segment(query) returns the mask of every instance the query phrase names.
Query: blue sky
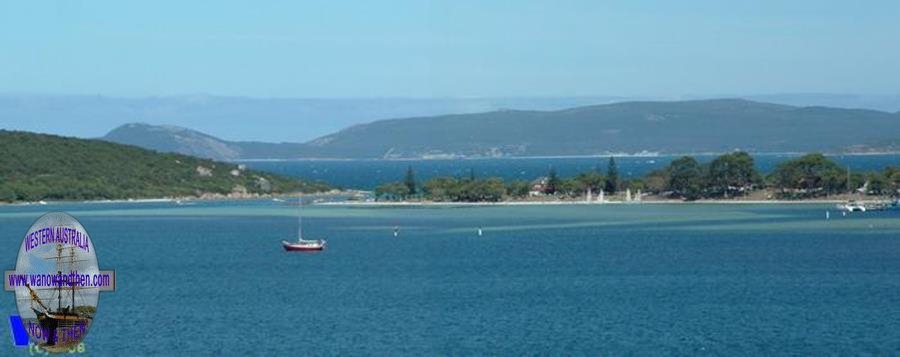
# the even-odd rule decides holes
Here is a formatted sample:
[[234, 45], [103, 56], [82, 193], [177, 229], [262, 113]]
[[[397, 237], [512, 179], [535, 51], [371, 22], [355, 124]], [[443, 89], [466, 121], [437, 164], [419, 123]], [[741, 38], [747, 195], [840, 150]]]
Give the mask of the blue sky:
[[102, 94], [112, 96], [157, 96], [201, 93], [263, 97], [404, 97], [579, 96], [602, 95], [645, 96], [716, 95], [805, 92], [826, 93], [891, 94], [900, 93], [900, 2], [894, 1], [502, 1], [243, 1], [0, 1], [0, 93]]

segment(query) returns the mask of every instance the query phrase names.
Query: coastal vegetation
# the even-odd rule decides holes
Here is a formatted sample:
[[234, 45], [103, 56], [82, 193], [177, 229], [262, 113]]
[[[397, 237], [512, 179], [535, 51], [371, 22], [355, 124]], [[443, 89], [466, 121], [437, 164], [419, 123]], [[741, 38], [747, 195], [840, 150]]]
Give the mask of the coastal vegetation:
[[421, 200], [451, 202], [490, 202], [513, 200], [580, 199], [604, 193], [609, 196], [622, 195], [623, 190], [635, 195], [647, 195], [662, 199], [698, 200], [703, 199], [735, 199], [751, 197], [759, 199], [813, 199], [851, 193], [862, 195], [900, 197], [900, 167], [889, 166], [880, 171], [851, 173], [821, 154], [813, 153], [779, 163], [771, 173], [763, 174], [756, 169], [753, 157], [745, 152], [737, 151], [721, 155], [704, 164], [689, 155], [671, 160], [669, 165], [638, 178], [619, 178], [614, 158], [608, 160], [606, 176], [595, 170], [580, 173], [571, 177], [560, 177], [552, 166], [546, 176], [537, 178], [530, 182], [518, 181], [505, 182], [499, 177], [477, 178], [472, 174], [467, 177], [434, 177], [419, 184], [415, 182], [413, 169], [408, 167], [405, 182], [392, 182], [381, 185], [374, 191], [378, 200]]
[[225, 163], [178, 154], [164, 153], [98, 140], [89, 140], [34, 133], [0, 130], [0, 201], [6, 201], [132, 199], [174, 197], [201, 197], [205, 196], [244, 197], [264, 194], [300, 191], [311, 192], [327, 190], [326, 184], [306, 182], [273, 174], [248, 170], [241, 165]]
[[618, 170], [614, 157], [610, 157], [609, 162], [607, 168], [607, 174], [605, 178], [605, 183], [604, 190], [613, 194], [615, 194], [618, 190], [619, 185]]

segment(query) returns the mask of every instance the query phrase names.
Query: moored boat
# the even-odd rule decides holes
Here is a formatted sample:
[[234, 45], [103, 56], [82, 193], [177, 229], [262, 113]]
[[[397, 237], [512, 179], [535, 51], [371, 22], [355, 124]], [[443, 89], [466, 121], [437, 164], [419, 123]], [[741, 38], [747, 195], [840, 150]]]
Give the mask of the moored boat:
[[836, 208], [848, 212], [857, 212], [880, 211], [896, 209], [899, 201], [890, 201], [884, 200], [861, 202], [851, 200], [844, 204], [838, 204]]
[[840, 211], [841, 210], [848, 212], [865, 212], [868, 208], [864, 205], [855, 201], [850, 201], [843, 204], [838, 204], [837, 207]]
[[[325, 239], [311, 240], [307, 240], [303, 239], [302, 220], [302, 214], [298, 214], [298, 240], [293, 242], [285, 240], [282, 240], [282, 245], [286, 252], [301, 252], [320, 251], [324, 250], [326, 243]], [[298, 201], [298, 207], [302, 207], [302, 196]]]
[[295, 242], [291, 242], [284, 240], [282, 241], [283, 247], [286, 251], [320, 251], [324, 249], [326, 245], [326, 240], [300, 240]]

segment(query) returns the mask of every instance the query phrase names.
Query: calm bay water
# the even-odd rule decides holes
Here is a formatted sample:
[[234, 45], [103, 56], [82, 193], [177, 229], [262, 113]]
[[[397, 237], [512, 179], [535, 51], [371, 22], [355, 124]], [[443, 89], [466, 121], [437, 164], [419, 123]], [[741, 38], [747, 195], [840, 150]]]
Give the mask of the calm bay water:
[[[296, 208], [268, 201], [202, 202], [189, 206], [160, 203], [130, 204], [62, 204], [0, 207], [0, 244], [5, 247], [5, 269], [12, 269], [21, 237], [39, 213], [64, 209], [79, 218], [93, 238], [101, 268], [117, 270], [118, 291], [101, 295], [95, 322], [85, 342], [89, 353], [96, 355], [334, 355], [425, 355], [541, 354], [570, 355], [748, 354], [763, 355], [900, 354], [900, 214], [893, 211], [824, 218], [825, 205], [651, 205], [380, 208], [305, 206], [306, 234], [329, 239], [329, 250], [319, 254], [283, 253], [278, 241], [296, 234]], [[6, 313], [15, 313], [14, 296], [8, 293], [0, 302]], [[392, 226], [401, 226], [399, 239], [391, 237]], [[478, 226], [484, 227], [484, 237], [474, 234]]]
[[[419, 180], [439, 176], [469, 177], [470, 170], [480, 177], [501, 177], [507, 180], [524, 180], [529, 181], [546, 174], [552, 166], [561, 176], [567, 177], [595, 169], [605, 172], [609, 158], [602, 158], [539, 158], [493, 159], [413, 160], [301, 160], [279, 161], [252, 161], [244, 162], [248, 167], [311, 180], [321, 180], [341, 188], [373, 189], [381, 183], [402, 180], [407, 167], [413, 167]], [[639, 177], [653, 170], [667, 166], [675, 157], [669, 156], [657, 157], [619, 157], [615, 159], [620, 173], [623, 177]], [[834, 156], [830, 157], [843, 167], [848, 167], [854, 171], [882, 170], [887, 165], [900, 165], [900, 154], [882, 155]], [[778, 163], [799, 156], [787, 154], [763, 154], [754, 156], [757, 169], [765, 173], [771, 172]], [[716, 157], [711, 155], [695, 156], [701, 162], [708, 162]]]

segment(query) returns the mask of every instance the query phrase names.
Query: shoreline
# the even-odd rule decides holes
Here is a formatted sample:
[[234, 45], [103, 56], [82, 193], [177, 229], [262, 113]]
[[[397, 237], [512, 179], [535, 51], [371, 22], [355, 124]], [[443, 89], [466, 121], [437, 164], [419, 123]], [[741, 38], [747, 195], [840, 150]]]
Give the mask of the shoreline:
[[[826, 204], [842, 204], [848, 201], [839, 199], [808, 199], [804, 200], [697, 200], [693, 201], [671, 200], [619, 201], [580, 201], [570, 200], [546, 201], [453, 202], [431, 201], [365, 201], [351, 200], [314, 202], [309, 205], [333, 206], [378, 207], [453, 206], [547, 206], [580, 205], [600, 206], [607, 205], [757, 205], [766, 204], [789, 205]], [[293, 198], [299, 196], [295, 194], [272, 195], [253, 197], [222, 197], [158, 198], [103, 200], [63, 200], [51, 201], [0, 203], [0, 207], [7, 206], [37, 206], [67, 204], [139, 204], [168, 203], [181, 204], [200, 201], [206, 202], [251, 201], [282, 199], [275, 202], [285, 202], [284, 198]], [[301, 195], [308, 197], [324, 197], [354, 194], [349, 192], [340, 193], [308, 194]], [[883, 202], [883, 200], [865, 199], [855, 201], [863, 204]]]
[[[399, 201], [395, 202], [385, 201], [372, 202], [356, 201], [326, 202], [316, 203], [316, 205], [332, 206], [381, 207], [453, 206], [548, 206], [571, 205], [601, 206], [606, 205], [696, 205], [760, 205], [764, 204], [781, 205], [839, 204], [848, 202], [846, 200], [832, 199], [815, 199], [813, 200], [699, 200], [693, 201], [671, 200], [625, 201], [607, 201], [603, 202], [595, 201], [590, 202], [586, 201], [510, 201], [488, 202], [448, 202], [426, 201]], [[881, 201], [875, 200], [856, 200], [860, 203], [876, 203]]]

